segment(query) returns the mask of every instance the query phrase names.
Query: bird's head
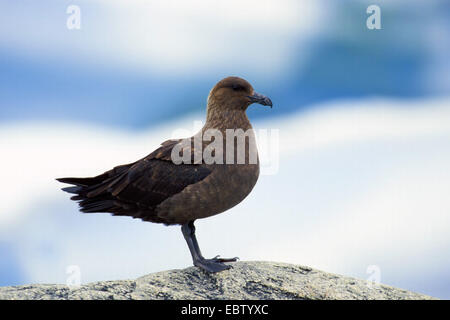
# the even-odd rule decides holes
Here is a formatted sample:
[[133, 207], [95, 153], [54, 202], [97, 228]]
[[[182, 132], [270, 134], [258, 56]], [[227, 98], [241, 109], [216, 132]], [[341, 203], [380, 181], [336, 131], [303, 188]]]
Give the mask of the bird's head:
[[210, 92], [208, 99], [208, 107], [213, 106], [223, 108], [230, 110], [231, 109], [246, 110], [248, 106], [254, 103], [272, 107], [272, 101], [267, 97], [256, 92], [253, 88], [250, 83], [243, 79], [238, 77], [228, 77], [223, 79], [216, 84]]

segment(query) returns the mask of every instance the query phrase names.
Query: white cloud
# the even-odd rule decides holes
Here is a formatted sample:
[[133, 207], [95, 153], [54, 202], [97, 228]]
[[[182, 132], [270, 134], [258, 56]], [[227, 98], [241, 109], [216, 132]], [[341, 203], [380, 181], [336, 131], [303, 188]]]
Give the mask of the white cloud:
[[282, 153], [292, 153], [313, 148], [324, 148], [332, 144], [346, 144], [366, 141], [369, 142], [381, 139], [398, 139], [444, 135], [448, 135], [450, 131], [450, 101], [438, 99], [410, 100], [390, 100], [378, 98], [371, 99], [340, 101], [319, 105], [293, 119], [290, 117], [273, 124], [273, 120], [269, 120], [261, 126], [272, 126], [280, 128]]

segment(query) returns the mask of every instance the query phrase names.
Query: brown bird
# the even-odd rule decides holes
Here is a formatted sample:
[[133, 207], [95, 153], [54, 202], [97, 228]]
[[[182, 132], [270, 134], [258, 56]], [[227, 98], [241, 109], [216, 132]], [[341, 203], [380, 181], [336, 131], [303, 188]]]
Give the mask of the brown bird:
[[[207, 114], [205, 126], [192, 138], [164, 141], [160, 147], [141, 160], [128, 164], [118, 166], [98, 176], [85, 178], [59, 178], [58, 181], [75, 185], [61, 189], [75, 195], [70, 199], [79, 201], [80, 211], [87, 213], [100, 212], [108, 212], [118, 216], [129, 216], [147, 221], [169, 225], [179, 224], [192, 256], [193, 264], [209, 272], [217, 272], [231, 268], [223, 262], [234, 262], [237, 258], [225, 259], [218, 256], [208, 260], [202, 256], [195, 234], [194, 220], [224, 212], [238, 204], [250, 193], [257, 181], [259, 174], [259, 161], [252, 127], [246, 115], [246, 110], [249, 105], [256, 103], [272, 107], [272, 101], [267, 97], [257, 93], [247, 81], [238, 77], [228, 77], [218, 82], [210, 92], [207, 101]], [[245, 148], [243, 154], [241, 146]]]

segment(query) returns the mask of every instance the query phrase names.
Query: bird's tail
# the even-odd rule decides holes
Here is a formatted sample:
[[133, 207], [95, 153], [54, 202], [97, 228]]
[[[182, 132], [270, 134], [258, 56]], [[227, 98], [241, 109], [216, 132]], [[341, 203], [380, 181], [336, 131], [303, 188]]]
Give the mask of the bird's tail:
[[57, 178], [56, 180], [60, 182], [74, 185], [74, 186], [62, 188], [63, 191], [74, 194], [77, 194], [84, 189], [97, 184], [102, 181], [98, 181], [97, 177], [82, 178], [78, 178], [70, 177], [68, 178]]
[[64, 178], [57, 178], [56, 180], [63, 183], [71, 184], [72, 186], [62, 188], [63, 191], [73, 194], [71, 200], [79, 201], [80, 211], [87, 213], [98, 212], [109, 212], [115, 207], [113, 198], [110, 192], [114, 186], [125, 178], [128, 170], [132, 164], [117, 167], [98, 176], [83, 178], [70, 177]]

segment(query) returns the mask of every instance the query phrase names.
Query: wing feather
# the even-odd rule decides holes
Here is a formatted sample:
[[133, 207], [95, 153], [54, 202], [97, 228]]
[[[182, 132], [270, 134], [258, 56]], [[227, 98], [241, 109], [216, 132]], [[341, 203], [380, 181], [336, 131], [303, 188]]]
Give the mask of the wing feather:
[[58, 181], [75, 185], [70, 187], [63, 188], [64, 191], [75, 194], [71, 199], [79, 201], [81, 212], [109, 212], [115, 215], [130, 216], [153, 222], [166, 222], [156, 216], [155, 209], [158, 204], [180, 192], [189, 185], [194, 184], [205, 179], [212, 171], [201, 164], [174, 164], [171, 160], [172, 147], [181, 140], [168, 140], [148, 156], [136, 162], [130, 164], [119, 166], [96, 177], [84, 178], [65, 178], [57, 179]]

